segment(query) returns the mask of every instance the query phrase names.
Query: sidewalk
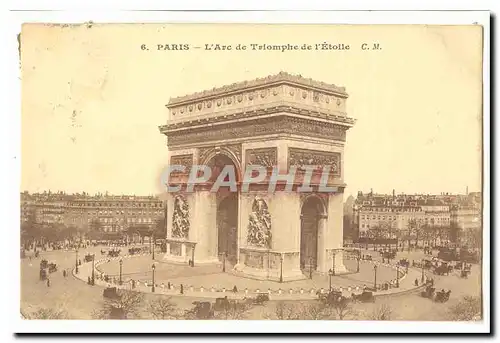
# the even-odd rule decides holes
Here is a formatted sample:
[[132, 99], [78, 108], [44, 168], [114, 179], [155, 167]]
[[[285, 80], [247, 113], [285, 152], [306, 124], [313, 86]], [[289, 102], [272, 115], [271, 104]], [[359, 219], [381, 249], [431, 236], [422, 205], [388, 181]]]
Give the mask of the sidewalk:
[[[173, 296], [184, 296], [198, 298], [216, 298], [226, 296], [233, 299], [241, 299], [263, 291], [269, 293], [271, 300], [305, 300], [316, 299], [318, 292], [325, 293], [329, 287], [287, 287], [286, 283], [277, 285], [275, 281], [271, 283], [272, 289], [263, 283], [261, 288], [252, 287], [238, 288], [238, 292], [232, 292], [232, 288], [227, 288], [208, 282], [210, 278], [206, 275], [201, 275], [204, 283], [210, 286], [205, 287], [198, 284], [178, 282], [181, 280], [176, 279], [176, 285], [171, 284], [170, 290], [165, 283], [156, 283], [155, 288], [155, 293]], [[95, 261], [95, 285], [103, 287], [116, 287], [120, 289], [132, 290], [132, 285], [131, 280], [123, 280], [123, 285], [118, 285], [118, 282], [111, 280], [107, 282], [101, 279], [101, 272], [97, 270], [97, 266], [113, 261], [121, 259], [131, 259], [140, 257], [144, 255], [127, 255], [122, 257], [112, 258], [105, 258]], [[416, 279], [420, 280], [421, 275], [420, 270], [409, 268], [408, 275], [403, 274], [399, 281], [399, 288], [393, 287], [388, 289], [379, 291], [373, 295], [377, 296], [395, 294], [417, 289], [412, 282]], [[92, 275], [92, 262], [81, 264], [78, 275], [73, 269], [73, 275], [86, 283], [89, 277]], [[334, 283], [333, 288], [341, 292], [345, 296], [349, 296], [353, 293], [358, 294], [363, 291], [363, 285], [344, 286], [336, 287]], [[152, 288], [151, 281], [136, 281], [135, 291], [148, 293], [152, 293]], [[249, 284], [249, 280], [244, 278], [232, 275], [227, 274], [216, 274], [211, 277], [215, 279], [226, 278], [237, 278], [241, 284]], [[395, 269], [395, 265], [383, 265], [376, 261], [365, 261], [365, 263]], [[183, 284], [183, 294], [180, 294], [180, 287], [181, 283]], [[404, 268], [400, 268], [400, 272], [404, 272]], [[395, 281], [391, 280], [392, 284], [395, 285]], [[193, 282], [193, 276], [189, 279]], [[373, 285], [366, 285], [369, 287]]]

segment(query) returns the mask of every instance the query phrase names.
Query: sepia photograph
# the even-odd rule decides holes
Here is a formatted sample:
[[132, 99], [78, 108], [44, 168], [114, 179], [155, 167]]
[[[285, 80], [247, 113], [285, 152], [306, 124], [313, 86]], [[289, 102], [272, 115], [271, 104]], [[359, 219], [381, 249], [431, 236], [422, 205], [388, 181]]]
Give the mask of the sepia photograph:
[[125, 330], [131, 322], [166, 321], [164, 332], [178, 332], [178, 325], [224, 325], [233, 329], [257, 321], [290, 325], [311, 321], [334, 329], [344, 324], [350, 333], [402, 323], [397, 332], [423, 332], [424, 322], [443, 327], [448, 323], [466, 323], [465, 331], [489, 321], [489, 220], [485, 219], [485, 207], [489, 208], [489, 184], [485, 190], [485, 132], [484, 82], [485, 27], [477, 22], [459, 25], [415, 24], [210, 23], [23, 22], [19, 37], [19, 59], [21, 90], [21, 138], [18, 242], [20, 249], [20, 314], [23, 323], [84, 320], [101, 326], [118, 321]]

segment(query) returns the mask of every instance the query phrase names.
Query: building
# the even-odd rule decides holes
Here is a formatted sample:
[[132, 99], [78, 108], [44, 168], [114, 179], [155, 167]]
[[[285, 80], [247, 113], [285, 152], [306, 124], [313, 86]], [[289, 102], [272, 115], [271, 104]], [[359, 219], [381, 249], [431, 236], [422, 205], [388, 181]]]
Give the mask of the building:
[[[186, 166], [186, 172], [172, 175], [168, 185], [182, 187], [180, 192], [168, 193], [168, 208], [173, 210], [167, 218], [167, 260], [202, 263], [215, 263], [222, 259], [232, 264], [236, 272], [257, 278], [291, 280], [305, 278], [303, 271], [311, 269], [323, 273], [333, 268], [338, 273], [345, 271], [342, 255], [343, 239], [343, 209], [344, 171], [343, 159], [346, 131], [354, 125], [354, 120], [345, 115], [347, 95], [344, 88], [281, 72], [264, 78], [242, 82], [172, 99], [167, 106], [169, 111], [167, 125], [160, 126], [160, 132], [167, 136], [170, 164]], [[186, 191], [187, 175], [192, 164], [210, 166], [214, 174], [227, 165], [233, 166], [241, 176], [248, 165], [266, 166], [268, 172], [263, 181], [251, 186], [247, 192], [210, 192], [210, 184], [201, 185], [192, 192]], [[312, 185], [316, 189], [308, 193], [284, 192], [281, 188], [272, 193], [268, 191], [270, 174], [275, 166], [282, 171], [297, 167], [295, 182], [304, 176], [304, 165], [314, 166]], [[337, 188], [335, 192], [323, 193], [317, 191], [319, 171], [323, 166], [330, 166], [332, 172], [327, 181], [328, 186]]]
[[[385, 228], [384, 233], [392, 238], [425, 235], [425, 229], [438, 232], [439, 240], [453, 241], [458, 231], [473, 227], [480, 230], [481, 210], [476, 201], [478, 196], [441, 194], [437, 195], [428, 195], [418, 194], [408, 195], [402, 194], [396, 195], [394, 190], [392, 195], [382, 194], [375, 194], [371, 191], [366, 194], [359, 192], [354, 205], [354, 219], [355, 225], [359, 230], [359, 237], [371, 236], [379, 228]], [[417, 228], [422, 229], [420, 233], [415, 232]]]
[[21, 221], [27, 221], [31, 215], [39, 223], [53, 224], [59, 223], [85, 230], [95, 228], [105, 232], [119, 232], [134, 226], [143, 226], [154, 227], [158, 219], [164, 218], [164, 204], [158, 197], [152, 196], [103, 195], [73, 194], [66, 194], [62, 192], [54, 193], [47, 192], [31, 194], [24, 191], [21, 195]]

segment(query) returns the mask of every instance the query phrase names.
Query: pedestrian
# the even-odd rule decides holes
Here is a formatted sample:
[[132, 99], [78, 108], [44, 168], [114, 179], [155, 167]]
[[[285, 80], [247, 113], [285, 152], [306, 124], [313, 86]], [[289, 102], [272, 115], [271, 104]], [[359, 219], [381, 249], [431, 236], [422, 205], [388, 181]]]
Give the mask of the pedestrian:
[[67, 273], [66, 275], [66, 270], [63, 270], [63, 277], [66, 277]]
[[184, 294], [183, 284], [181, 284], [180, 287], [180, 294]]
[[172, 289], [171, 288], [171, 284], [169, 281], [167, 285], [168, 290]]
[[419, 285], [418, 280], [419, 279], [415, 279], [414, 284], [416, 286], [418, 286]]
[[237, 293], [238, 291], [237, 287], [236, 286], [235, 284], [233, 288], [233, 293]]
[[51, 279], [47, 278], [47, 287], [50, 287], [50, 280]]

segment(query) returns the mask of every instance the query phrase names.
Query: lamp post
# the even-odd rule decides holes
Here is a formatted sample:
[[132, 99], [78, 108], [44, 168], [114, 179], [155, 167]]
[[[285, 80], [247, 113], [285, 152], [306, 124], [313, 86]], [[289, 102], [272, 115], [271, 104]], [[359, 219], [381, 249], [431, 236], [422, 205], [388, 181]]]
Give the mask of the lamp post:
[[376, 292], [377, 286], [377, 265], [374, 265], [374, 288]]
[[122, 285], [122, 269], [123, 261], [124, 260], [120, 259], [119, 264], [120, 267], [119, 272], [119, 284]]
[[79, 271], [78, 268], [78, 248], [76, 248], [75, 251], [76, 252], [75, 259], [75, 272], [77, 275]]
[[421, 268], [421, 283], [425, 282], [424, 281], [424, 262], [422, 259]]
[[283, 283], [283, 254], [280, 254], [280, 281], [278, 282]]
[[222, 270], [225, 274], [226, 270], [226, 258], [227, 254], [225, 251], [223, 254], [222, 252], [223, 262], [223, 270]]
[[334, 276], [334, 271], [335, 270], [331, 269], [329, 271], [329, 290], [331, 293], [332, 289], [332, 276]]
[[399, 288], [399, 264], [397, 264], [396, 267], [396, 287]]
[[357, 273], [359, 273], [360, 269], [360, 257], [361, 253], [360, 250], [356, 251], [358, 252], [357, 257]]
[[155, 265], [153, 262], [152, 269], [152, 291], [154, 294], [155, 290]]
[[92, 285], [95, 285], [95, 254], [93, 254], [92, 257]]
[[335, 275], [335, 260], [336, 256], [335, 254], [335, 250], [332, 250], [332, 272], [334, 277]]
[[311, 256], [309, 259], [309, 275], [311, 280], [312, 278], [312, 263], [313, 259]]
[[152, 238], [153, 243], [152, 252], [152, 260], [156, 259], [155, 258], [155, 246], [156, 248], [155, 241], [155, 236], [153, 231]]

